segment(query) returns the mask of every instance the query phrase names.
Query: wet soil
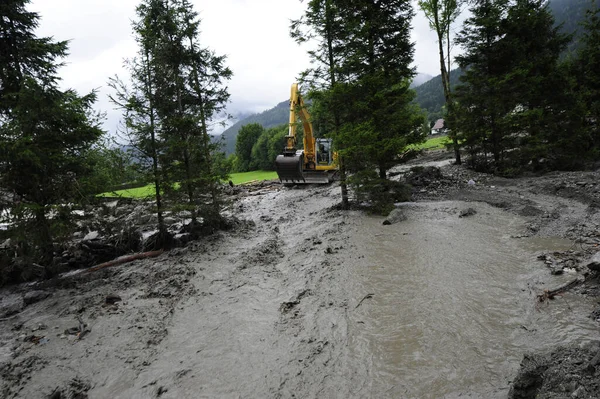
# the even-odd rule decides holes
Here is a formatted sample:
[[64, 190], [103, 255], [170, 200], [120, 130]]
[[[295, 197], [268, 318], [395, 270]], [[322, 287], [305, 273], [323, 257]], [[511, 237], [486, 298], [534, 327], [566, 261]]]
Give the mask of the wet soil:
[[[523, 398], [599, 397], [597, 342], [600, 338], [598, 274], [585, 266], [600, 246], [600, 172], [568, 172], [503, 180], [450, 164], [448, 154], [438, 151], [393, 171], [395, 180], [409, 177], [414, 186], [414, 203], [398, 204], [407, 220], [383, 226], [384, 217], [337, 210], [340, 189], [335, 185], [288, 188], [268, 186], [232, 190], [233, 203], [225, 216], [243, 220], [235, 230], [218, 233], [156, 257], [92, 272], [80, 271], [47, 282], [6, 288], [0, 292], [0, 397], [13, 398], [215, 398], [369, 397], [378, 398], [497, 398], [509, 396]], [[553, 300], [538, 301], [538, 295], [578, 277], [582, 283]], [[410, 167], [431, 165], [440, 171], [416, 178]]]

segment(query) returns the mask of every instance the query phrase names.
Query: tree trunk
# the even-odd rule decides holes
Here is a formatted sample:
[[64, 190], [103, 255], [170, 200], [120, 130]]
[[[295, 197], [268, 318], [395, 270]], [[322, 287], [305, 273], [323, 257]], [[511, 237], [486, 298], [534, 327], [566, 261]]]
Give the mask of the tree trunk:
[[[439, 20], [439, 16], [438, 9], [434, 9], [434, 20], [438, 42], [438, 48], [440, 60], [440, 68], [446, 106], [447, 107], [446, 124], [450, 131], [449, 135], [452, 140], [455, 156], [455, 164], [459, 165], [462, 163], [460, 155], [460, 148], [456, 134], [455, 126], [450, 122], [452, 109], [451, 96], [451, 90], [449, 76], [451, 66], [450, 55], [450, 39], [449, 35], [450, 25], [449, 21], [444, 21], [445, 28], [447, 29], [443, 30]], [[447, 37], [448, 52], [446, 55], [448, 59], [448, 67], [446, 67], [446, 61], [444, 55], [444, 47], [443, 49], [444, 36]]]
[[36, 234], [40, 244], [40, 247], [42, 262], [46, 269], [50, 266], [53, 260], [54, 254], [53, 239], [50, 231], [50, 227], [47, 219], [45, 213], [45, 206], [40, 206], [34, 211], [36, 223]]
[[[327, 39], [329, 63], [330, 84], [330, 88], [333, 89], [337, 82], [335, 74], [335, 64], [333, 44], [332, 26], [333, 22], [331, 13], [330, 0], [326, 0], [325, 6], [326, 8], [326, 23]], [[346, 171], [342, 156], [338, 155], [338, 165], [340, 176], [340, 185], [342, 201], [342, 209], [349, 209], [349, 202], [346, 178]], [[339, 137], [339, 131], [341, 123], [337, 107], [334, 107], [334, 136]]]
[[387, 168], [386, 170], [385, 166], [379, 165], [379, 177], [384, 180], [387, 179]]
[[145, 62], [146, 66], [146, 84], [149, 101], [149, 112], [151, 136], [151, 154], [153, 165], [152, 169], [155, 189], [155, 200], [157, 208], [158, 229], [162, 240], [167, 236], [167, 230], [164, 221], [162, 209], [161, 187], [157, 145], [155, 120], [151, 80], [150, 63], [148, 51], [146, 51], [146, 58]]

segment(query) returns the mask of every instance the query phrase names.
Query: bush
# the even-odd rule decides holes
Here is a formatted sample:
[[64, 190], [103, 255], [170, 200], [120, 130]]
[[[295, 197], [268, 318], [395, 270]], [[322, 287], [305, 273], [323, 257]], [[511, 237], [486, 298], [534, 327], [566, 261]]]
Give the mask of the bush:
[[393, 209], [395, 203], [409, 201], [411, 197], [411, 187], [404, 183], [380, 178], [374, 170], [367, 170], [356, 173], [348, 178], [349, 185], [353, 188], [358, 202], [361, 203], [367, 202], [371, 213], [382, 215], [387, 215]]

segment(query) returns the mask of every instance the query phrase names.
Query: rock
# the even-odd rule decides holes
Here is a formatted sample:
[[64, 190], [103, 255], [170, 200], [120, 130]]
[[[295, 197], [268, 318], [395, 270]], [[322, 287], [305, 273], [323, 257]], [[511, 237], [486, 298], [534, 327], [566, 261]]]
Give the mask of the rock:
[[110, 294], [106, 296], [105, 300], [105, 304], [112, 305], [116, 303], [117, 302], [122, 301], [122, 298], [119, 296], [115, 294]]
[[392, 210], [385, 220], [384, 219], [383, 225], [389, 225], [404, 221], [408, 219], [402, 210], [397, 208], [397, 209]]
[[82, 239], [85, 241], [88, 241], [96, 239], [99, 237], [99, 232], [97, 231], [92, 231], [85, 235], [86, 236]]
[[600, 252], [597, 252], [590, 260], [588, 264], [586, 265], [589, 269], [593, 271], [600, 272]]
[[23, 298], [17, 295], [13, 295], [2, 298], [0, 302], [0, 318], [8, 317], [18, 313], [25, 307], [25, 302], [24, 304]]
[[49, 293], [45, 291], [37, 290], [33, 290], [35, 291], [30, 291], [26, 293], [23, 297], [24, 302], [27, 306], [28, 305], [38, 302], [50, 296], [50, 293]]
[[540, 215], [544, 213], [544, 211], [531, 205], [526, 205], [517, 212], [522, 216], [536, 216]]
[[470, 186], [475, 186], [476, 184], [476, 182], [472, 179], [471, 179], [466, 183]]
[[163, 220], [166, 225], [171, 225], [175, 223], [176, 221], [177, 220], [173, 217], [167, 216], [166, 218], [165, 216]]
[[115, 212], [117, 208], [119, 202], [118, 200], [114, 200], [116, 201], [107, 202], [102, 205], [103, 208], [105, 212], [105, 214], [110, 215], [115, 215]]
[[468, 208], [466, 209], [461, 211], [459, 215], [460, 218], [465, 217], [467, 217], [475, 215], [478, 212], [473, 208]]

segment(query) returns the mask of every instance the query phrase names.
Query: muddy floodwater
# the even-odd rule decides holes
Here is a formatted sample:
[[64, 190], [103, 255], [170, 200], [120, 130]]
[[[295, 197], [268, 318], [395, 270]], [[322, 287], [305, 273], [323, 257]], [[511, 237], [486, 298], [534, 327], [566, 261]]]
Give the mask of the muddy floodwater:
[[[598, 322], [589, 317], [598, 299], [568, 292], [552, 301], [537, 303], [537, 294], [578, 277], [576, 271], [565, 267], [563, 275], [553, 276], [538, 255], [545, 252], [600, 244], [600, 236], [586, 235], [591, 244], [564, 239], [568, 230], [595, 219], [580, 202], [530, 195], [539, 202], [518, 203], [519, 195], [502, 188], [491, 192], [491, 203], [500, 195], [516, 209], [514, 213], [476, 201], [441, 200], [401, 204], [406, 220], [385, 226], [382, 219], [359, 211], [339, 211], [339, 187], [335, 185], [285, 189], [261, 188], [241, 194], [226, 212], [240, 222], [235, 229], [210, 236], [154, 258], [89, 273], [71, 274], [36, 287], [44, 299], [18, 307], [0, 323], [0, 398], [80, 397], [85, 398], [402, 398], [505, 398], [525, 352], [599, 339]], [[6, 288], [0, 297], [5, 304], [18, 303], [30, 286]], [[67, 333], [81, 322], [88, 327], [83, 337]], [[518, 216], [522, 206], [530, 214], [554, 214], [553, 218]], [[544, 234], [530, 234], [534, 221]], [[117, 304], [107, 304], [107, 295], [121, 299]], [[465, 195], [479, 194], [477, 190], [466, 187]], [[544, 208], [536, 213], [531, 203]]]
[[450, 202], [438, 202], [405, 206], [408, 221], [382, 228], [380, 218], [364, 218], [355, 225], [352, 240], [360, 257], [351, 262], [352, 290], [372, 294], [372, 298], [365, 300], [351, 317], [353, 329], [349, 345], [354, 365], [365, 378], [355, 385], [354, 395], [358, 397], [447, 398], [461, 397], [504, 398], [524, 352], [573, 341], [598, 339], [598, 327], [588, 316], [593, 304], [574, 309], [569, 306], [569, 294], [554, 301], [551, 308], [543, 305], [536, 308], [532, 286], [542, 284], [549, 278], [536, 256], [540, 251], [563, 250], [573, 246], [568, 240], [553, 238], [517, 238], [523, 227], [522, 220], [485, 204], [476, 204], [477, 214], [467, 218], [457, 218], [458, 211], [473, 204]]

